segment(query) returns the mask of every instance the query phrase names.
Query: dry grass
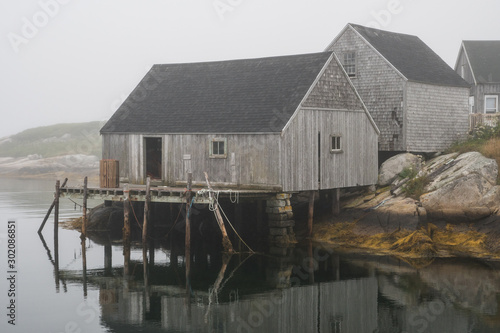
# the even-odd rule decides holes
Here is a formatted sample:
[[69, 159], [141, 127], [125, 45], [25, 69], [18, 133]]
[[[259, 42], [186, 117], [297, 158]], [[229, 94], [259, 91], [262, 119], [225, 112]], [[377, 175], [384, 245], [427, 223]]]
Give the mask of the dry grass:
[[[487, 141], [484, 145], [480, 147], [480, 153], [489, 158], [495, 159], [496, 160], [498, 165], [500, 166], [500, 138], [496, 137]], [[497, 179], [497, 183], [500, 184], [500, 177], [498, 178]]]

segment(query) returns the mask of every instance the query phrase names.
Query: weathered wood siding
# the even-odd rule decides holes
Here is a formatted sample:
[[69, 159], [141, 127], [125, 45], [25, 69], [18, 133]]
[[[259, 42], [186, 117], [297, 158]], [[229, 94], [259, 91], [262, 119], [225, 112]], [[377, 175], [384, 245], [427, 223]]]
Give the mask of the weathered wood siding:
[[379, 137], [379, 150], [384, 151], [405, 151], [405, 141], [403, 123], [404, 79], [372, 48], [357, 34], [353, 30], [349, 28], [338, 39], [330, 50], [333, 50], [341, 61], [343, 61], [343, 55], [347, 52], [356, 52], [356, 76], [351, 79], [367, 108], [377, 125], [381, 133]]
[[[120, 160], [120, 177], [135, 184], [143, 184], [145, 179], [145, 169], [144, 138], [162, 137], [163, 160], [162, 181], [164, 185], [174, 185], [178, 181], [185, 181], [187, 172], [192, 172], [194, 182], [204, 182], [204, 170], [208, 173], [213, 183], [228, 183], [232, 185], [271, 185], [275, 186], [280, 184], [280, 170], [276, 167], [279, 163], [279, 134], [230, 134], [197, 134], [153, 135], [131, 134], [103, 134], [103, 158]], [[227, 158], [209, 158], [209, 144], [213, 138], [227, 138]]]
[[436, 152], [449, 148], [452, 143], [467, 134], [469, 123], [469, 108], [468, 104], [469, 88], [448, 87], [408, 82], [407, 85], [407, 97], [406, 101], [407, 117], [406, 127], [407, 135], [407, 145], [404, 150], [418, 152]]
[[489, 95], [498, 96], [499, 102], [500, 100], [500, 84], [497, 84], [493, 83], [491, 84], [478, 84], [475, 88], [475, 97], [476, 113], [485, 113], [485, 95]]
[[[191, 155], [191, 169], [194, 181], [204, 181], [204, 170], [208, 173], [212, 182], [229, 183], [233, 185], [280, 185], [279, 168], [275, 167], [279, 164], [279, 134], [212, 134], [208, 135], [202, 134], [185, 135], [165, 135], [164, 139], [166, 152], [164, 156], [167, 160], [165, 173], [167, 182], [171, 184], [179, 180], [185, 180], [189, 163], [184, 159], [185, 155]], [[213, 138], [227, 138], [227, 158], [209, 158], [209, 144]]]
[[[284, 191], [303, 191], [317, 189], [330, 189], [375, 184], [377, 180], [377, 136], [376, 132], [363, 111], [354, 111], [346, 110], [331, 112], [322, 110], [302, 109], [284, 135], [282, 146], [282, 174]], [[330, 135], [341, 135], [342, 147], [342, 153], [330, 153]]]
[[[375, 184], [377, 180], [377, 140], [378, 136], [376, 131], [354, 90], [337, 62], [332, 61], [302, 105], [303, 106], [283, 134], [281, 157], [282, 183], [285, 191], [303, 191], [317, 189], [328, 189], [349, 187], [359, 185]], [[341, 137], [341, 144], [342, 152], [336, 153], [331, 152], [331, 135]]]

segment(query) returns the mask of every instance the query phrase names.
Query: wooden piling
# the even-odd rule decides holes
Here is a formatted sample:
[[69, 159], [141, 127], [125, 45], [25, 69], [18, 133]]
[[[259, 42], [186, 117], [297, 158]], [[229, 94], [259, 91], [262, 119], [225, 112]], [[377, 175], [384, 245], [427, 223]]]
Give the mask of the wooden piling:
[[309, 201], [308, 220], [308, 237], [312, 237], [313, 226], [314, 210], [315, 195], [315, 191], [310, 191]]
[[339, 216], [340, 212], [340, 189], [338, 188], [332, 190], [332, 214], [335, 218], [335, 216]]
[[150, 177], [147, 177], [146, 184], [146, 190], [144, 207], [144, 211], [143, 226], [142, 235], [143, 257], [143, 270], [145, 282], [146, 287], [148, 285], [147, 280], [147, 233], [149, 214], [150, 191]]
[[81, 233], [82, 235], [81, 236], [85, 238], [86, 237], [87, 217], [87, 208], [88, 188], [88, 177], [85, 177], [84, 180], [83, 205], [82, 228]]
[[130, 212], [130, 201], [128, 184], [125, 184], [123, 189], [124, 197], [124, 201], [123, 205], [124, 209], [124, 216], [123, 239], [123, 244], [124, 266], [124, 275], [127, 276], [129, 275], [130, 251], [130, 218], [129, 220]]
[[59, 208], [60, 186], [60, 181], [57, 179], [55, 187], [54, 210], [54, 262], [56, 286], [57, 293], [59, 290], [59, 264], [58, 241], [58, 232], [59, 212]]
[[[218, 205], [217, 201], [214, 206], [214, 212], [220, 229], [222, 234], [223, 241], [223, 245], [225, 252], [231, 253], [235, 251], [234, 250], [231, 241], [230, 241], [226, 230], [224, 224]], [[209, 194], [210, 200], [214, 200], [212, 192], [212, 188], [210, 183], [209, 180], [207, 172], [204, 172], [208, 189], [210, 190]]]
[[191, 232], [190, 217], [190, 213], [192, 193], [192, 173], [188, 173], [186, 200], [186, 215], [185, 238], [185, 248], [186, 278], [186, 290], [189, 295], [190, 293], [190, 275], [191, 253]]
[[[38, 230], [39, 235], [42, 231], [51, 213], [54, 208], [55, 204], [55, 200], [54, 198], [53, 202], [49, 208], [49, 209], [45, 216], [43, 221]], [[68, 180], [66, 177], [62, 185], [61, 184], [61, 188], [65, 186]]]

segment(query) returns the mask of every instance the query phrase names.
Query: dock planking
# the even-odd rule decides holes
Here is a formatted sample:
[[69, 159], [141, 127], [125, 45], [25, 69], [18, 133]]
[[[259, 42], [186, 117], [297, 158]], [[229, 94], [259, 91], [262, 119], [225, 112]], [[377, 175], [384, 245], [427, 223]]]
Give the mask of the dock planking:
[[[159, 187], [151, 187], [150, 192], [150, 202], [167, 203], [176, 203], [181, 204], [185, 203], [188, 192], [187, 188], [179, 187], [157, 186]], [[265, 199], [274, 195], [276, 191], [264, 190], [219, 190], [215, 189], [212, 191], [219, 195], [219, 198], [223, 198], [256, 199]], [[92, 199], [108, 201], [124, 201], [124, 188], [113, 188], [89, 187], [87, 190], [87, 198]], [[80, 200], [84, 198], [84, 187], [65, 187], [60, 189], [60, 197]], [[146, 186], [129, 184], [129, 192], [130, 200], [135, 202], [146, 201]], [[209, 196], [206, 188], [192, 188], [191, 191], [195, 194], [193, 204], [210, 204], [212, 201]]]

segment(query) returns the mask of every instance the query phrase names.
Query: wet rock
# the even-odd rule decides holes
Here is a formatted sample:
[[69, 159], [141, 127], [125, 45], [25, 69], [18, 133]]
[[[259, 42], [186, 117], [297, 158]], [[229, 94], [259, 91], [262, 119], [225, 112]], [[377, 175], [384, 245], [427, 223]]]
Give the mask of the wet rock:
[[122, 230], [123, 226], [123, 207], [122, 203], [114, 203], [108, 207], [103, 204], [96, 207], [88, 214], [88, 223], [87, 227], [89, 231], [107, 231], [118, 232]]
[[417, 206], [412, 198], [399, 198], [391, 198], [377, 208], [371, 210], [366, 214], [356, 223], [355, 232], [359, 234], [364, 234], [371, 235], [379, 233], [390, 233], [401, 229], [414, 230], [417, 228], [419, 221], [419, 216], [417, 212]]
[[381, 186], [386, 186], [392, 183], [404, 169], [412, 167], [418, 172], [421, 168], [422, 164], [421, 157], [410, 153], [403, 153], [405, 154], [400, 154], [393, 157], [384, 162], [380, 167], [378, 185]]

